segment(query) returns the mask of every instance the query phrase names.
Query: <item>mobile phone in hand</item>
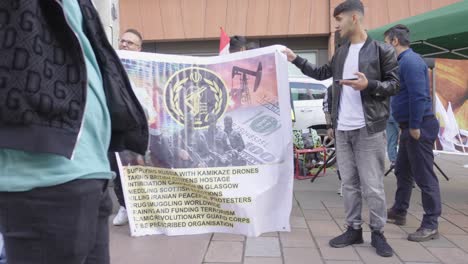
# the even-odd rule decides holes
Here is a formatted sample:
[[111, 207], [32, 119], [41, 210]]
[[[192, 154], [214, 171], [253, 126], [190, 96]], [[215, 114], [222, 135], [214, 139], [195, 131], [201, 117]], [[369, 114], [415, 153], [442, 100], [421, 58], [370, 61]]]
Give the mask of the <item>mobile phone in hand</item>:
[[350, 81], [354, 81], [359, 79], [357, 78], [348, 78], [350, 79], [345, 79], [339, 80], [341, 79], [335, 80], [336, 85], [337, 84], [339, 84], [339, 82], [345, 80]]

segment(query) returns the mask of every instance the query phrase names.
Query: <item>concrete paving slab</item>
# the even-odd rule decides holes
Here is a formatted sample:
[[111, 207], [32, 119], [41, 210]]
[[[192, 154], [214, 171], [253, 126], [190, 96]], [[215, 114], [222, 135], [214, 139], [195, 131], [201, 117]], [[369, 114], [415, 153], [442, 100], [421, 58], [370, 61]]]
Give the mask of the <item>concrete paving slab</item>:
[[325, 220], [329, 221], [333, 219], [332, 218], [330, 214], [329, 214], [327, 210], [304, 210], [304, 216], [306, 219], [307, 220]]
[[429, 251], [435, 256], [443, 263], [452, 264], [466, 264], [468, 259], [468, 253], [465, 252], [458, 248], [428, 248]]
[[290, 222], [291, 228], [307, 228], [308, 226], [307, 227], [306, 219], [303, 217], [291, 216], [290, 218]]
[[320, 256], [317, 250], [318, 249], [308, 248], [286, 248], [283, 250], [284, 256], [285, 264], [308, 264], [315, 263], [319, 264], [323, 263], [323, 261]]
[[245, 236], [241, 235], [234, 234], [216, 233], [214, 233], [212, 239], [214, 241], [241, 241], [239, 242], [245, 241]]
[[412, 242], [405, 239], [388, 239], [388, 242], [394, 250], [395, 254], [403, 261], [408, 262], [412, 261], [435, 262], [440, 261], [435, 257], [425, 248], [421, 244], [416, 242]]
[[340, 261], [332, 260], [330, 261], [326, 261], [326, 264], [363, 264], [363, 262], [359, 261]]
[[338, 235], [342, 234], [342, 232], [336, 223], [332, 221], [318, 221], [312, 220], [314, 221], [307, 221], [309, 228], [314, 236], [319, 237], [334, 237]]
[[279, 239], [275, 237], [260, 237], [258, 238], [247, 238], [246, 243], [245, 257], [281, 257], [281, 251], [280, 246]]
[[372, 247], [356, 247], [356, 250], [365, 264], [377, 264], [375, 263], [383, 264], [398, 264], [402, 263], [395, 254], [392, 257], [386, 258], [381, 257], [377, 255], [374, 248]]
[[466, 252], [468, 252], [468, 235], [446, 235], [447, 239], [451, 241], [453, 243], [458, 247]]
[[179, 264], [198, 264], [202, 263], [210, 241], [211, 234], [204, 235], [184, 236], [179, 236], [169, 237], [161, 235], [155, 236], [149, 236], [134, 238], [130, 237], [128, 231], [128, 227], [121, 227], [117, 228], [111, 227], [110, 240], [111, 264], [151, 264], [156, 263]]
[[291, 232], [280, 232], [280, 238], [281, 244], [283, 248], [292, 247], [300, 247], [304, 248], [307, 247], [311, 247], [315, 248], [316, 246], [315, 242], [314, 242], [310, 233], [309, 229], [292, 229]]
[[282, 258], [274, 258], [256, 257], [246, 257], [244, 260], [244, 264], [283, 264], [283, 262]]
[[233, 263], [237, 263], [242, 261], [243, 257], [243, 248], [244, 244], [240, 242], [224, 241], [212, 241], [210, 244], [204, 260], [204, 261], [208, 263], [212, 262]]
[[420, 244], [427, 248], [429, 247], [434, 248], [450, 248], [457, 247], [457, 246], [443, 235], [440, 235], [438, 239], [436, 239], [424, 242], [420, 242]]

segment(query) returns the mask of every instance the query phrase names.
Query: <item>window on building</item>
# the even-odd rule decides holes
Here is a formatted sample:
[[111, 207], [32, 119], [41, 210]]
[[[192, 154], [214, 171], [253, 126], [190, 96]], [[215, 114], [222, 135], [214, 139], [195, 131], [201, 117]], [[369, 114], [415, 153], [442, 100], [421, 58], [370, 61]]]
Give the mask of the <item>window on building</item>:
[[[314, 64], [318, 63], [317, 62], [317, 52], [315, 51], [295, 51], [296, 54], [306, 59], [310, 62]], [[295, 66], [294, 64], [290, 63], [288, 65], [289, 73], [289, 77], [299, 78], [302, 77], [308, 77], [302, 73], [300, 69]]]

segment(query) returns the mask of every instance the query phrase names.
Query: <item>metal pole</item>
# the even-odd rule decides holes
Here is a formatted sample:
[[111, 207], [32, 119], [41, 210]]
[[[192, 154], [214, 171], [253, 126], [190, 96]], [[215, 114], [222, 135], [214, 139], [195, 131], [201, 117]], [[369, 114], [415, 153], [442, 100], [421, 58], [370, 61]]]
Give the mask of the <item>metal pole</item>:
[[435, 161], [434, 160], [434, 165], [439, 171], [448, 182], [449, 180], [449, 178], [448, 177], [441, 168], [437, 165]]

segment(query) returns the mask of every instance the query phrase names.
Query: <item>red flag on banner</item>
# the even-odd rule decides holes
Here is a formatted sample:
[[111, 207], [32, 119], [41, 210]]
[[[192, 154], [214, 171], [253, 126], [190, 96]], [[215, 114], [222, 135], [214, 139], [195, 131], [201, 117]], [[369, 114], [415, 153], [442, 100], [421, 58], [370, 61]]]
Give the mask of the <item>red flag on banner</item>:
[[228, 35], [226, 33], [222, 27], [220, 27], [221, 32], [220, 36], [220, 40], [219, 53], [221, 55], [225, 54], [229, 54], [229, 47], [230, 39]]

